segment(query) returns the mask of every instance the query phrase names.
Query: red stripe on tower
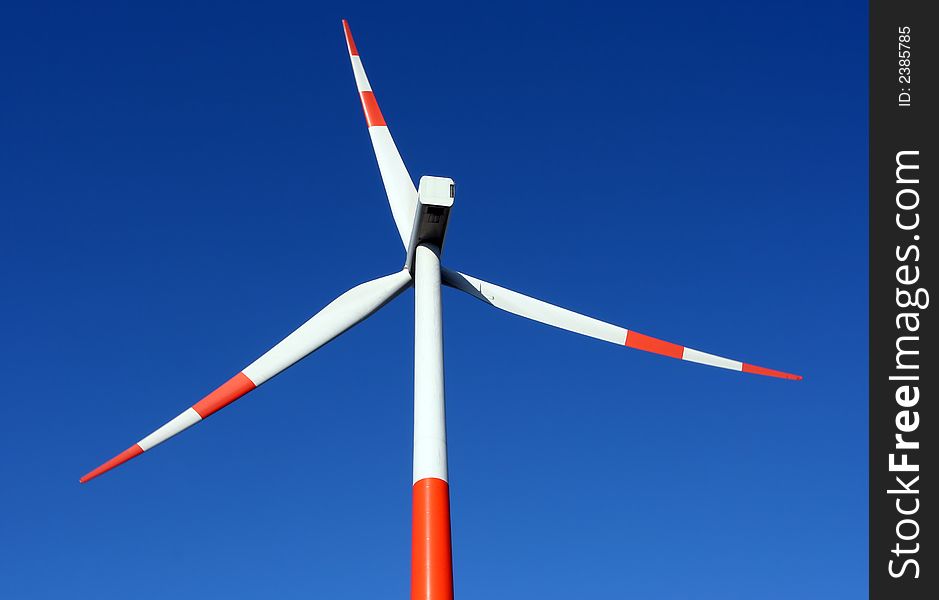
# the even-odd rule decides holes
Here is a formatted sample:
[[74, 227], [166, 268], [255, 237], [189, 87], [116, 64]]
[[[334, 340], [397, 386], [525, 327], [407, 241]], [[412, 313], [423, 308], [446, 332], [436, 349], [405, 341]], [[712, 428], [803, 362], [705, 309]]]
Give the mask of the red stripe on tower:
[[134, 445], [80, 478], [80, 483], [85, 483], [143, 453], [143, 449], [135, 443]]
[[448, 483], [437, 478], [425, 478], [413, 484], [411, 600], [452, 600], [453, 596], [449, 502]]
[[368, 127], [379, 126], [385, 126], [386, 123], [380, 110], [373, 92], [369, 91], [365, 91], [361, 93], [361, 100]]
[[342, 22], [349, 52], [353, 56], [358, 56], [358, 52], [353, 39], [350, 28], [347, 21], [343, 18]]
[[801, 380], [802, 376], [766, 368], [746, 363], [743, 363], [742, 370], [743, 372], [793, 380]]
[[204, 419], [252, 390], [257, 386], [243, 373], [239, 373], [221, 386], [191, 407]]
[[683, 355], [684, 347], [633, 331], [629, 330], [626, 337], [625, 346], [645, 351], [680, 359]]

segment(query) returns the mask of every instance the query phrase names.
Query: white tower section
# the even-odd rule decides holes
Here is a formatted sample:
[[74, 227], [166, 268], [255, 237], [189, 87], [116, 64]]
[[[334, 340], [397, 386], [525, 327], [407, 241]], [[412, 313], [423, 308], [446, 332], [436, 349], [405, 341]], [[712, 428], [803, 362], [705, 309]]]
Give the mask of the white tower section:
[[448, 482], [442, 334], [442, 309], [441, 302], [439, 250], [435, 247], [421, 244], [415, 250], [415, 331], [413, 483], [432, 477]]

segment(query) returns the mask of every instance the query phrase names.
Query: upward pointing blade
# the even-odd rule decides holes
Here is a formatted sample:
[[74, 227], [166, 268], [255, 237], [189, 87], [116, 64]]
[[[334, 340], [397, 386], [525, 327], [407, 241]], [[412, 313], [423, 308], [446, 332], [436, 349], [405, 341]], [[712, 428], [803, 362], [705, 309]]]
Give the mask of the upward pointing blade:
[[227, 382], [170, 421], [123, 452], [81, 477], [80, 482], [84, 483], [120, 465], [165, 441], [228, 405], [294, 364], [372, 314], [408, 287], [412, 280], [407, 270], [361, 284], [342, 294], [287, 337]]
[[397, 148], [380, 109], [366, 74], [347, 21], [342, 22], [353, 71], [373, 147], [394, 220], [405, 249], [407, 249], [410, 240], [417, 200], [417, 191]]

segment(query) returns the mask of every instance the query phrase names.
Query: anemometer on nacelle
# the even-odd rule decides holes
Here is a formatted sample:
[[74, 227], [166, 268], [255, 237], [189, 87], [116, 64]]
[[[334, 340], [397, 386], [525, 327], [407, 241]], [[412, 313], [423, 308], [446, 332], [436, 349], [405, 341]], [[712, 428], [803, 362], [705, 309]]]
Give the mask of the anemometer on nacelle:
[[409, 271], [413, 271], [413, 259], [415, 250], [419, 245], [424, 244], [435, 246], [438, 250], [442, 249], [450, 212], [454, 202], [455, 184], [453, 180], [445, 177], [423, 176], [420, 180], [414, 222], [412, 227], [405, 266]]

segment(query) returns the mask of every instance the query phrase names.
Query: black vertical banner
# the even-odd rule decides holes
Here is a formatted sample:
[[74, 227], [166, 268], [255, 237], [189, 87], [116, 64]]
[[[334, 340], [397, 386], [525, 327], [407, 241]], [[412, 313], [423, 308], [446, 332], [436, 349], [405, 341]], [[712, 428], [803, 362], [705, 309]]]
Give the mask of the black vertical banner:
[[939, 72], [935, 46], [939, 37], [939, 20], [931, 18], [929, 1], [871, 0], [870, 9], [870, 392], [870, 541], [869, 554], [870, 598], [895, 600], [935, 598], [939, 583], [937, 515], [939, 501], [934, 492], [939, 470], [936, 457], [939, 444], [938, 412], [932, 405], [939, 401], [939, 358], [934, 351], [937, 330], [931, 296], [939, 267], [935, 256], [939, 168], [935, 122], [939, 121], [939, 101], [935, 82]]

